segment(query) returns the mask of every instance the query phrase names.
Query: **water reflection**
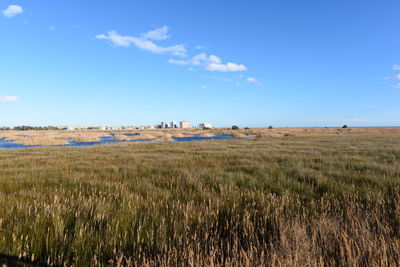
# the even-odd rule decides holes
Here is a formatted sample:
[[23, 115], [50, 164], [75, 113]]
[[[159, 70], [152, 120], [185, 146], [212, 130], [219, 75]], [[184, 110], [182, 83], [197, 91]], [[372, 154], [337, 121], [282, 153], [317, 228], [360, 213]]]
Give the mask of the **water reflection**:
[[[14, 150], [15, 149], [24, 149], [42, 147], [87, 147], [106, 144], [134, 143], [135, 142], [153, 142], [157, 139], [141, 139], [125, 141], [115, 140], [113, 134], [112, 136], [102, 137], [101, 136], [100, 141], [92, 142], [76, 142], [71, 138], [67, 139], [68, 144], [64, 145], [50, 146], [37, 146], [17, 144], [11, 140], [7, 140], [4, 138], [0, 138], [0, 149]], [[183, 142], [204, 141], [215, 140], [234, 139], [238, 139], [228, 135], [218, 135], [210, 137], [201, 137], [199, 134], [191, 136], [185, 137], [177, 137], [173, 138], [175, 142]], [[138, 136], [138, 134], [124, 134], [127, 136]]]

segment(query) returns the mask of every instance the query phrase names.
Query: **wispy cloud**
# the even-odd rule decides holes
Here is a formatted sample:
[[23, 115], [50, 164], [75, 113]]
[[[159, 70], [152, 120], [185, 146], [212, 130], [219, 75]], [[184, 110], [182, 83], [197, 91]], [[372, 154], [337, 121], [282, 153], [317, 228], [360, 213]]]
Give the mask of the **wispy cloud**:
[[163, 26], [163, 27], [150, 31], [145, 34], [142, 35], [144, 39], [159, 40], [164, 40], [170, 38], [170, 35], [168, 35], [169, 28], [167, 26]]
[[198, 45], [194, 47], [195, 49], [200, 50], [205, 50], [210, 48], [212, 46], [210, 45]]
[[21, 6], [17, 5], [9, 5], [7, 9], [3, 10], [2, 9], [2, 13], [5, 17], [10, 18], [11, 18], [21, 13], [23, 13], [23, 8]]
[[16, 96], [3, 96], [5, 97], [0, 97], [0, 102], [7, 103], [15, 102], [19, 100], [20, 99]]
[[167, 61], [171, 64], [180, 65], [188, 65], [188, 62], [185, 60], [170, 59]]
[[248, 69], [242, 64], [238, 64], [229, 62], [225, 64], [217, 63], [211, 63], [205, 68], [210, 71], [212, 71], [229, 72], [244, 71]]
[[214, 55], [207, 55], [206, 53], [202, 53], [192, 57], [192, 59], [186, 60], [177, 60], [171, 59], [170, 58], [169, 63], [173, 64], [182, 65], [186, 65], [201, 66], [205, 69], [209, 71], [230, 72], [244, 71], [247, 70], [246, 66], [242, 64], [231, 63], [231, 62], [226, 63], [222, 63], [222, 61], [218, 56]]
[[55, 26], [51, 26], [50, 28], [49, 26], [49, 31], [53, 31], [57, 28]]
[[96, 39], [102, 40], [106, 40], [110, 42], [116, 46], [129, 47], [133, 45], [140, 49], [158, 54], [171, 54], [175, 56], [185, 57], [187, 51], [184, 45], [177, 45], [165, 47], [158, 45], [151, 40], [163, 40], [169, 38], [168, 32], [169, 28], [165, 26], [164, 27], [150, 31], [144, 34], [140, 37], [126, 36], [120, 35], [115, 31], [110, 31], [106, 34], [100, 34], [96, 36]]
[[262, 83], [258, 81], [258, 80], [253, 77], [249, 77], [245, 80], [247, 80], [247, 82], [255, 84], [259, 86], [262, 86]]
[[[393, 80], [400, 80], [400, 73], [397, 74], [388, 76], [386, 76], [382, 79], [386, 81]], [[393, 65], [392, 68], [393, 71], [400, 71], [400, 65]], [[400, 83], [395, 83], [397, 84], [391, 84], [390, 87], [395, 88], [400, 88]]]

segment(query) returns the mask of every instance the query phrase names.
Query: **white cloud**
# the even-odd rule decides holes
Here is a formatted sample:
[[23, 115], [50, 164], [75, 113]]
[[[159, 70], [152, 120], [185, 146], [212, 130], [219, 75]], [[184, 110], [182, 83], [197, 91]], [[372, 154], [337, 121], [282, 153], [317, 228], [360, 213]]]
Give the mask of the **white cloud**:
[[253, 77], [249, 77], [248, 76], [247, 81], [253, 83], [257, 82], [257, 80]]
[[169, 63], [173, 64], [182, 65], [192, 65], [197, 66], [202, 65], [206, 70], [213, 71], [228, 72], [243, 71], [248, 69], [242, 64], [238, 64], [229, 62], [225, 64], [223, 64], [221, 59], [218, 56], [214, 55], [208, 55], [204, 53], [202, 53], [192, 57], [192, 59], [188, 60], [182, 60], [178, 61], [174, 60], [169, 60]]
[[168, 34], [169, 29], [167, 26], [163, 26], [163, 27], [150, 31], [147, 33], [143, 35], [143, 39], [160, 40], [164, 40], [169, 38], [170, 37]]
[[395, 84], [391, 85], [392, 88], [395, 88], [400, 89], [400, 83]]
[[107, 40], [114, 44], [114, 45], [119, 46], [129, 47], [133, 43], [136, 38], [134, 37], [125, 36], [117, 35], [119, 34], [115, 31], [110, 31], [109, 30], [108, 35], [101, 34], [96, 36], [96, 39], [103, 40]]
[[3, 96], [5, 97], [0, 97], [0, 102], [10, 103], [11, 102], [15, 102], [19, 100], [20, 99], [16, 96]]
[[[153, 30], [141, 35], [141, 37], [127, 36], [120, 35], [115, 31], [110, 31], [106, 34], [100, 34], [96, 36], [96, 39], [109, 41], [111, 43], [116, 46], [129, 47], [133, 45], [142, 50], [148, 51], [159, 54], [170, 54], [175, 56], [186, 57], [187, 55], [187, 51], [184, 45], [177, 45], [165, 47], [159, 45], [154, 42], [170, 38], [168, 26], [163, 26], [163, 27]], [[229, 72], [238, 72], [247, 70], [246, 65], [234, 63], [233, 62], [223, 63], [219, 57], [215, 55], [208, 55], [205, 53], [201, 53], [187, 60], [182, 60], [170, 59], [167, 61], [171, 64], [181, 65], [198, 66], [210, 71]], [[198, 46], [195, 48], [197, 49], [204, 48]]]
[[391, 78], [388, 76], [384, 76], [386, 77], [382, 78], [382, 80], [389, 80]]
[[165, 39], [170, 37], [167, 35], [168, 29], [165, 25], [165, 27], [151, 31], [145, 34], [141, 37], [125, 36], [120, 35], [115, 31], [108, 31], [107, 35], [103, 34], [96, 35], [96, 39], [109, 41], [116, 46], [129, 47], [133, 45], [142, 50], [148, 51], [159, 54], [171, 54], [175, 56], [186, 57], [186, 48], [182, 45], [176, 45], [167, 47], [159, 46], [149, 39], [156, 40], [160, 40]]
[[400, 70], [400, 65], [393, 65], [392, 68], [395, 72], [396, 71]]
[[49, 26], [49, 31], [53, 31], [57, 28], [55, 26], [51, 26], [50, 28]]
[[219, 64], [222, 62], [220, 58], [214, 55], [210, 55], [209, 58], [212, 63]]
[[400, 80], [400, 74], [398, 74], [394, 76], [395, 79]]
[[7, 9], [3, 10], [2, 11], [3, 15], [8, 18], [11, 18], [21, 13], [23, 13], [23, 8], [21, 6], [17, 5], [9, 5]]
[[208, 58], [207, 54], [203, 53], [196, 55], [192, 58], [191, 64], [194, 65], [199, 65], [206, 61], [207, 61]]
[[206, 66], [206, 69], [210, 71], [230, 72], [243, 71], [247, 70], [247, 68], [242, 64], [238, 64], [229, 62], [225, 64], [211, 63]]
[[181, 65], [188, 65], [189, 63], [188, 61], [184, 60], [169, 59], [168, 61], [170, 64]]

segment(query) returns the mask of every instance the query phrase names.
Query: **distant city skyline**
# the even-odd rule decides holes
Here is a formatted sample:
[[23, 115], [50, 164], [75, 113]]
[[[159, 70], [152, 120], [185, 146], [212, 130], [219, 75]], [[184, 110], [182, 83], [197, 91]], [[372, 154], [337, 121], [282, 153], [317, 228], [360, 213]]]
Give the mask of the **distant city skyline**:
[[349, 1], [341, 0], [329, 2], [316, 0], [304, 1], [189, 1], [135, 1], [123, 0], [112, 3], [108, 1], [49, 1], [5, 0], [0, 3], [0, 33], [3, 38], [0, 44], [0, 126], [30, 125], [34, 126], [93, 125], [119, 126], [124, 125], [154, 125], [161, 121], [186, 120], [193, 123], [210, 122], [216, 127], [228, 127], [235, 125], [242, 127], [316, 127], [349, 125], [354, 126], [400, 126], [400, 37], [397, 33], [400, 2], [396, 0], [372, 1]]

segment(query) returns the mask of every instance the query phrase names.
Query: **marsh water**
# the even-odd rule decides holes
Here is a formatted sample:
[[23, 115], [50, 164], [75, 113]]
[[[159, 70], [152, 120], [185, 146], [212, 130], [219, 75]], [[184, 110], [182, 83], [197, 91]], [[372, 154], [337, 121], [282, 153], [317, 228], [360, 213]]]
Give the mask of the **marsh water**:
[[[5, 139], [6, 138], [0, 138], [0, 149], [5, 149], [9, 150], [18, 149], [23, 149], [43, 147], [86, 147], [107, 144], [133, 143], [136, 142], [154, 142], [156, 139], [143, 139], [124, 141], [115, 140], [113, 136], [106, 137], [101, 137], [100, 141], [92, 142], [76, 142], [71, 139], [67, 139], [68, 143], [64, 145], [48, 146], [36, 146], [17, 144], [14, 141]], [[192, 135], [194, 136], [182, 137], [175, 137], [173, 142], [185, 142], [217, 140], [232, 139], [236, 139], [230, 135], [218, 135], [210, 137], [202, 137], [199, 135]], [[138, 134], [126, 134], [126, 136], [134, 136]]]

